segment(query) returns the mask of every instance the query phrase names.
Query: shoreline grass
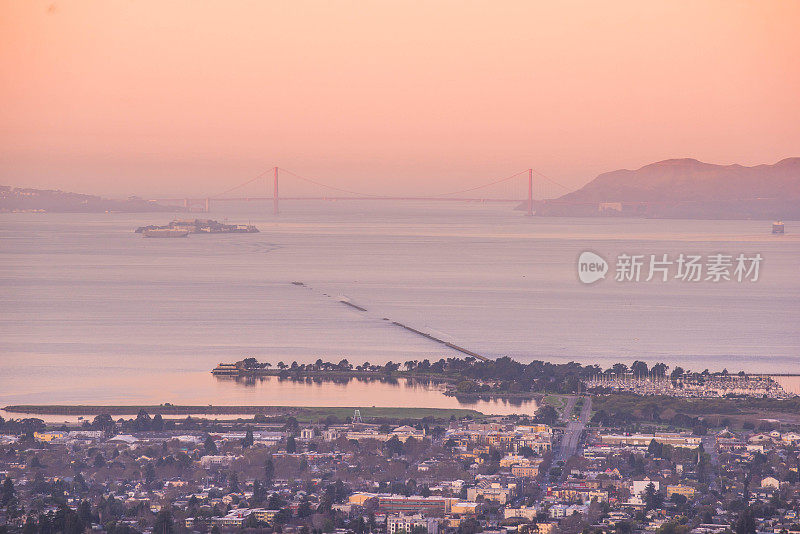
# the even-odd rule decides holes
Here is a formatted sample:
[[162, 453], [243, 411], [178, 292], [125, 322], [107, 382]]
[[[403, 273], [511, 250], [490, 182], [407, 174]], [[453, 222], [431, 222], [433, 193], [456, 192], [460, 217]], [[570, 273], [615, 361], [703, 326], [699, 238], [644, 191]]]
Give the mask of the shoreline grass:
[[270, 406], [194, 405], [180, 405], [162, 404], [160, 405], [11, 405], [3, 408], [6, 412], [28, 416], [43, 415], [92, 416], [107, 414], [114, 416], [136, 416], [142, 409], [150, 415], [251, 415], [262, 414], [266, 416], [293, 416], [298, 419], [313, 420], [322, 419], [331, 415], [344, 421], [353, 416], [354, 410], [358, 409], [364, 418], [409, 419], [422, 419], [428, 417], [442, 419], [471, 417], [477, 419], [481, 419], [487, 416], [476, 410], [466, 409], [403, 407], [359, 407]]

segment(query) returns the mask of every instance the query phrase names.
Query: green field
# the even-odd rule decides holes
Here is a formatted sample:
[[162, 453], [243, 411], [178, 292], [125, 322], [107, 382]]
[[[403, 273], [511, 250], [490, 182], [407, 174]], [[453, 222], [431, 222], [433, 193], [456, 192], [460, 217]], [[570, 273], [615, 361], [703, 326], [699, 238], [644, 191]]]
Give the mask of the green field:
[[83, 416], [87, 417], [105, 414], [116, 416], [135, 416], [142, 410], [151, 415], [221, 415], [242, 416], [260, 414], [267, 416], [292, 416], [302, 421], [316, 421], [331, 416], [343, 421], [352, 418], [355, 409], [359, 409], [363, 419], [413, 419], [417, 420], [429, 417], [439, 420], [448, 420], [452, 416], [458, 419], [466, 417], [480, 419], [486, 417], [483, 413], [473, 410], [463, 409], [381, 407], [304, 407], [282, 406], [193, 406], [164, 404], [164, 405], [20, 405], [4, 407], [5, 411], [23, 416], [52, 415]]
[[316, 421], [332, 415], [341, 420], [352, 418], [355, 409], [359, 409], [362, 417], [366, 420], [375, 418], [380, 419], [423, 419], [429, 417], [439, 420], [446, 420], [453, 416], [457, 419], [468, 417], [479, 419], [486, 417], [483, 413], [474, 410], [464, 409], [413, 408], [387, 407], [371, 407], [367, 408], [347, 407], [307, 407], [295, 416], [298, 420], [309, 421]]
[[552, 395], [547, 395], [542, 399], [542, 403], [545, 404], [550, 405], [559, 410], [564, 408], [566, 403], [566, 396], [554, 395], [550, 394]]

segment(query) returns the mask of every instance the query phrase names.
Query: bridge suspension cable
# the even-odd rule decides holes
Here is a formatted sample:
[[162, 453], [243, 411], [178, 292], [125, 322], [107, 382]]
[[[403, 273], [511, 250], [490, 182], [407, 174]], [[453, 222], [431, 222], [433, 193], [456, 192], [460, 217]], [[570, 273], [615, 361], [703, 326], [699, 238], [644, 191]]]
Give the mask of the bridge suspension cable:
[[[476, 198], [464, 198], [464, 200], [495, 200], [512, 201], [517, 200], [524, 201], [526, 196], [531, 209], [533, 201], [533, 174], [567, 192], [571, 189], [537, 170], [531, 168], [520, 171], [506, 177], [493, 180], [474, 186], [452, 191], [421, 196], [400, 196], [380, 195], [347, 189], [331, 185], [317, 179], [307, 177], [287, 169], [276, 167], [272, 167], [245, 181], [207, 198], [206, 203], [210, 200], [237, 200], [225, 197], [231, 193], [261, 180], [267, 180], [270, 174], [274, 173], [274, 187], [271, 195], [263, 195], [265, 201], [269, 197], [275, 201], [277, 214], [277, 203], [280, 198], [278, 194], [278, 173], [287, 175], [299, 181], [323, 189], [321, 194], [317, 191], [305, 191], [306, 194], [284, 194], [284, 199], [321, 198], [337, 198], [324, 194], [325, 190], [357, 198], [394, 199], [430, 199], [457, 200], [454, 197], [503, 185], [501, 189], [492, 191], [482, 199]], [[263, 198], [257, 195], [249, 195], [244, 199], [251, 200], [257, 200]], [[527, 180], [521, 181], [513, 181], [523, 175], [527, 175]], [[285, 187], [281, 187], [282, 191], [286, 191]], [[289, 190], [296, 189], [290, 186]]]
[[353, 191], [345, 189], [334, 187], [315, 180], [301, 176], [289, 170], [283, 168], [279, 168], [279, 170], [294, 177], [317, 186], [325, 188], [341, 193], [350, 194], [360, 196], [376, 198], [380, 197], [380, 195], [371, 194]]
[[228, 189], [216, 195], [213, 195], [207, 198], [218, 199], [223, 196], [266, 177], [268, 174], [274, 170], [274, 167], [264, 171], [255, 177]]
[[573, 188], [568, 187], [556, 181], [544, 174], [540, 172], [535, 169], [532, 169], [533, 173], [553, 184], [559, 187], [568, 192], [572, 192]]
[[431, 196], [436, 197], [451, 196], [453, 195], [466, 193], [496, 185], [507, 182], [529, 171], [525, 169], [505, 178], [500, 179], [496, 180], [477, 186], [461, 190], [433, 195]]

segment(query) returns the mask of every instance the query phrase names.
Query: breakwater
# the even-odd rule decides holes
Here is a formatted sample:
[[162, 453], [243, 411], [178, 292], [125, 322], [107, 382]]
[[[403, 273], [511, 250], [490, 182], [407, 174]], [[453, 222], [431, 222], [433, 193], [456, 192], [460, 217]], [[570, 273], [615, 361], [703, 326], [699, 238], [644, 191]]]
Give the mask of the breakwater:
[[393, 320], [391, 323], [406, 330], [443, 345], [454, 350], [483, 361], [490, 361], [489, 358], [452, 343], [448, 342], [430, 334], [426, 333], [404, 324]]
[[[474, 352], [470, 350], [427, 333], [421, 331], [405, 324], [387, 318], [383, 318], [384, 321], [388, 321], [393, 325], [442, 345], [448, 348], [483, 361], [490, 361], [490, 358]], [[352, 302], [346, 298], [339, 298], [338, 302], [358, 311], [363, 312], [368, 312], [368, 309]], [[292, 281], [292, 285], [309, 289], [314, 289], [301, 281]], [[328, 293], [323, 293], [324, 296], [331, 298]]]

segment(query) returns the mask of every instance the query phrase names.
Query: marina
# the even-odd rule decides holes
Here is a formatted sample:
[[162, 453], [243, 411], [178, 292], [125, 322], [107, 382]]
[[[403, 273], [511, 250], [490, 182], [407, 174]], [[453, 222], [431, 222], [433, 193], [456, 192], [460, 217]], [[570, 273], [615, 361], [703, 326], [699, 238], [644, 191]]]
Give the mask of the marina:
[[708, 398], [728, 397], [733, 398], [759, 398], [784, 399], [795, 395], [786, 391], [776, 379], [768, 375], [742, 374], [740, 375], [724, 375], [716, 374], [697, 377], [637, 376], [630, 374], [621, 376], [605, 375], [598, 375], [584, 383], [587, 390], [626, 392], [641, 395], [659, 395], [675, 397]]

